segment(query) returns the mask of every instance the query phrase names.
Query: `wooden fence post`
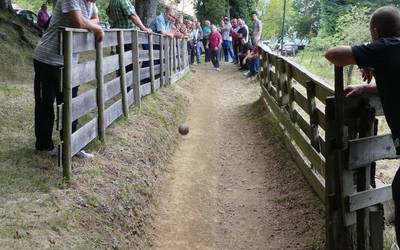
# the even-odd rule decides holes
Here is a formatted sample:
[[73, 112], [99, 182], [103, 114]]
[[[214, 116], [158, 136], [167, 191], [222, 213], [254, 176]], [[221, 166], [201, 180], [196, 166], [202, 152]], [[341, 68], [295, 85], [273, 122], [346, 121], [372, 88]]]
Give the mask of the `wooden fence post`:
[[118, 44], [119, 62], [120, 82], [122, 98], [123, 112], [126, 118], [129, 114], [127, 95], [126, 80], [126, 78], [125, 59], [124, 42], [124, 35], [123, 31], [118, 31]]
[[173, 72], [176, 72], [177, 67], [176, 52], [176, 38], [172, 38], [172, 53], [173, 57], [172, 55], [173, 63]]
[[154, 67], [154, 63], [153, 44], [154, 46], [153, 40], [153, 36], [152, 34], [148, 34], [149, 48], [149, 52], [148, 50], [149, 56], [150, 71], [151, 89], [152, 94], [155, 90], [155, 82]]
[[165, 68], [164, 55], [165, 57], [164, 48], [164, 38], [161, 34], [160, 39], [160, 49], [159, 53], [160, 63], [160, 87], [164, 86], [165, 82]]
[[138, 34], [139, 34], [137, 30], [133, 30], [135, 31], [132, 31], [132, 54], [133, 72], [132, 70], [133, 84], [134, 97], [135, 105], [139, 108], [141, 108], [141, 95], [140, 78], [140, 74], [139, 53], [139, 39]]
[[[357, 250], [370, 249], [370, 219], [369, 208], [365, 208], [357, 211]], [[375, 109], [369, 106], [365, 105], [360, 109], [359, 134], [359, 138], [368, 137], [373, 135], [374, 133], [375, 113]], [[370, 163], [367, 166], [357, 169], [357, 192], [365, 191], [370, 189], [371, 182], [370, 169]]]
[[178, 65], [178, 71], [179, 73], [182, 69], [181, 51], [181, 43], [180, 39], [177, 39], [177, 49]]
[[166, 84], [170, 84], [171, 80], [171, 45], [171, 41], [170, 37], [164, 37], [166, 38], [165, 43], [166, 48], [165, 49], [165, 53], [166, 71]]
[[63, 177], [65, 181], [70, 181], [71, 165], [71, 152], [72, 124], [72, 69], [73, 37], [73, 31], [64, 31], [62, 40], [63, 44], [64, 67], [63, 74], [63, 103], [64, 101], [63, 110], [63, 133], [62, 131], [63, 139], [62, 153], [63, 171]]
[[277, 62], [276, 73], [278, 77], [278, 81], [276, 87], [277, 92], [277, 96], [276, 97], [279, 105], [282, 106], [284, 105], [283, 100], [283, 98], [282, 87], [285, 81], [285, 77], [286, 77], [284, 66], [284, 62], [282, 58], [277, 58]]
[[98, 132], [99, 138], [103, 143], [105, 140], [105, 127], [104, 106], [104, 85], [103, 64], [103, 43], [96, 42], [96, 68], [97, 90], [97, 96], [98, 118]]
[[315, 83], [311, 81], [307, 81], [306, 83], [307, 95], [309, 114], [310, 121], [311, 135], [311, 144], [317, 152], [320, 152], [320, 145], [318, 127], [318, 111], [316, 103], [316, 92]]
[[286, 70], [287, 76], [286, 87], [289, 100], [287, 105], [289, 114], [292, 121], [293, 123], [297, 122], [295, 120], [295, 116], [293, 112], [294, 108], [294, 101], [295, 103], [294, 94], [293, 81], [292, 74], [292, 70], [290, 65], [288, 64], [286, 64]]

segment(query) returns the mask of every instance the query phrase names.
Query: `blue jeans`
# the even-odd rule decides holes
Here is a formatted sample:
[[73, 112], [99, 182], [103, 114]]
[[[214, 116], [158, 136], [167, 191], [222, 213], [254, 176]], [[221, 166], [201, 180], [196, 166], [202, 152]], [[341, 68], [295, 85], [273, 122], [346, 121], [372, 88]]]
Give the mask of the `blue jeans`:
[[254, 58], [250, 60], [249, 59], [248, 65], [249, 63], [249, 69], [251, 74], [258, 74], [260, 69], [260, 60], [257, 56], [256, 58]]
[[229, 55], [233, 60], [234, 61], [236, 60], [232, 47], [232, 41], [227, 40], [223, 40], [223, 44], [222, 44], [224, 51], [224, 55], [226, 63], [228, 60], [229, 62]]

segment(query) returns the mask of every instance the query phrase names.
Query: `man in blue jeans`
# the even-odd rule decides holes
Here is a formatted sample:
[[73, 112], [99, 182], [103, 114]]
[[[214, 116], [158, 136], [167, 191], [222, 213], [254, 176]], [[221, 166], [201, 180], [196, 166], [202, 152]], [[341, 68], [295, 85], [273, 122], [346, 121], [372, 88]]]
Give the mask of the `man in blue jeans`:
[[228, 17], [224, 17], [223, 23], [221, 31], [223, 39], [223, 43], [222, 45], [224, 50], [225, 62], [228, 62], [229, 60], [229, 55], [232, 59], [234, 63], [236, 60], [232, 47], [232, 37], [231, 35], [232, 25], [231, 25]]
[[259, 48], [259, 44], [258, 44], [254, 46], [250, 53], [243, 59], [243, 63], [245, 64], [247, 63], [249, 70], [250, 71], [244, 74], [244, 75], [248, 77], [252, 77], [258, 75], [258, 74], [260, 70]]

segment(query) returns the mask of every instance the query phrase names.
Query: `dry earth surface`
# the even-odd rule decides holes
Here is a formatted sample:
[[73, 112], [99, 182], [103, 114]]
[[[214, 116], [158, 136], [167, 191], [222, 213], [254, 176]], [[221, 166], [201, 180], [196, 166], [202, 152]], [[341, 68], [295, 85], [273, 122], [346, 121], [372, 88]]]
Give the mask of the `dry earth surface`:
[[166, 177], [162, 181], [157, 199], [157, 214], [155, 218], [154, 241], [153, 249], [323, 249], [325, 235], [323, 206], [306, 182], [280, 141], [280, 137], [259, 100], [259, 88], [256, 82], [245, 79], [232, 64], [223, 64], [221, 73], [211, 70], [209, 65], [194, 66], [193, 77], [195, 87], [187, 122], [191, 129], [178, 148], [169, 165]]

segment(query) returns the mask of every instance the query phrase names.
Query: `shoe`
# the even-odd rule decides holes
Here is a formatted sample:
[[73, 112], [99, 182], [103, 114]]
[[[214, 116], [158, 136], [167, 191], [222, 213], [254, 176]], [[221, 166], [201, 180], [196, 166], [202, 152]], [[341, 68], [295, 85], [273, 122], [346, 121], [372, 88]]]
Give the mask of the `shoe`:
[[215, 68], [216, 71], [220, 71], [220, 68]]
[[58, 155], [58, 148], [56, 147], [50, 150], [37, 150], [37, 152], [39, 152], [47, 156], [52, 157], [57, 157]]
[[248, 76], [250, 73], [251, 75], [250, 71], [247, 71], [243, 73], [244, 76]]
[[245, 68], [239, 68], [239, 71], [247, 71], [247, 69]]
[[75, 156], [81, 158], [90, 159], [88, 158], [93, 158], [94, 156], [94, 154], [86, 152], [87, 151], [82, 150], [78, 152]]
[[246, 76], [249, 78], [250, 78], [258, 75], [256, 74], [258, 73], [251, 73]]

